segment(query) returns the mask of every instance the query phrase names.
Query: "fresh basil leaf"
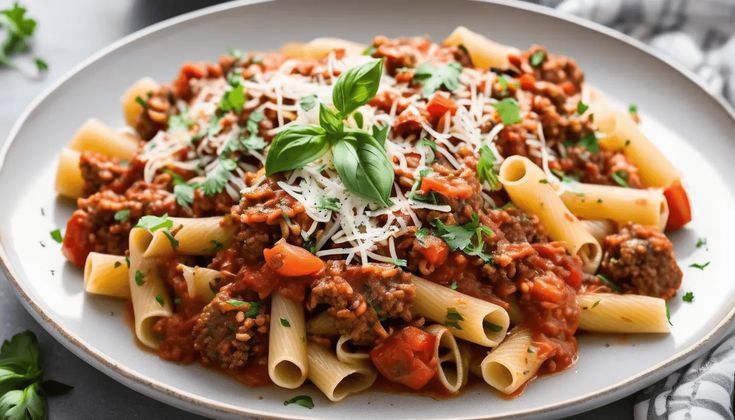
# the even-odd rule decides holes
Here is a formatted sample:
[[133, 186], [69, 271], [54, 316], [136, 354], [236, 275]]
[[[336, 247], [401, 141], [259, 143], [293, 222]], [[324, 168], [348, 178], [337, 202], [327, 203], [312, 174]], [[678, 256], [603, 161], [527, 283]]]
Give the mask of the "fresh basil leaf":
[[520, 107], [518, 103], [515, 99], [511, 98], [506, 98], [502, 100], [493, 104], [493, 106], [498, 113], [501, 118], [502, 123], [505, 125], [509, 125], [518, 123], [522, 121], [520, 113]]
[[380, 128], [376, 125], [372, 125], [372, 134], [373, 136], [378, 142], [381, 146], [384, 146], [387, 135], [390, 129], [390, 125], [386, 124]]
[[375, 96], [378, 90], [383, 68], [383, 59], [372, 61], [351, 69], [343, 73], [338, 79], [333, 88], [333, 103], [343, 116], [347, 116], [359, 107], [365, 104]]
[[455, 61], [439, 67], [435, 67], [431, 63], [425, 62], [419, 65], [415, 70], [414, 80], [421, 82], [423, 89], [423, 95], [427, 97], [439, 90], [442, 86], [451, 92], [459, 88], [460, 84], [459, 78], [461, 74], [462, 68], [460, 63]]
[[363, 128], [364, 118], [362, 113], [360, 112], [355, 112], [353, 115], [353, 117], [357, 126], [361, 129]]
[[319, 113], [320, 126], [325, 129], [328, 134], [333, 134], [338, 135], [342, 133], [343, 129], [343, 123], [342, 116], [337, 112], [330, 109], [324, 104], [320, 104]]
[[42, 394], [38, 383], [34, 383], [21, 390], [13, 390], [6, 393], [0, 397], [0, 413], [3, 413], [2, 420], [42, 420], [47, 418], [47, 410], [46, 399]]
[[390, 206], [389, 197], [393, 186], [394, 176], [394, 169], [384, 149], [377, 140], [367, 133], [353, 131], [334, 144], [332, 148], [334, 166], [348, 190], [361, 197], [385, 206]]
[[487, 182], [492, 191], [498, 191], [501, 187], [497, 172], [495, 168], [495, 163], [496, 157], [488, 145], [483, 145], [479, 150], [479, 154], [477, 166], [477, 174], [480, 182]]
[[318, 102], [318, 99], [316, 94], [310, 94], [312, 95], [307, 95], [300, 98], [299, 104], [302, 110], [306, 111], [307, 112], [314, 108]]
[[329, 142], [327, 141], [326, 132], [323, 128], [316, 126], [292, 126], [278, 134], [272, 142], [268, 152], [265, 167], [267, 176], [280, 172], [286, 171], [302, 167], [320, 157], [329, 150]]

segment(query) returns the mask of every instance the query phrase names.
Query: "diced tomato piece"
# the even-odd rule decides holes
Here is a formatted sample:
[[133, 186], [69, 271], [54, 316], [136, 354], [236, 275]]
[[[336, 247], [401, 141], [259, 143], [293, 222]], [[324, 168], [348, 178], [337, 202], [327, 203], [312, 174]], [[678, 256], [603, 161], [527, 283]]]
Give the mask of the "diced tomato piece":
[[80, 267], [84, 266], [87, 256], [92, 250], [92, 245], [89, 240], [91, 231], [91, 227], [89, 223], [87, 213], [77, 209], [67, 223], [64, 239], [62, 245], [62, 252], [67, 259], [74, 264]]
[[691, 210], [687, 193], [679, 181], [677, 181], [663, 191], [669, 208], [669, 216], [666, 227], [666, 230], [671, 231], [676, 230], [682, 227], [692, 220]]
[[288, 243], [282, 239], [272, 248], [263, 250], [264, 257], [268, 267], [277, 273], [285, 277], [297, 277], [304, 276], [316, 273], [324, 267], [324, 262], [318, 257], [312, 254], [305, 249]]
[[535, 82], [536, 82], [535, 78], [532, 74], [528, 73], [525, 73], [519, 78], [520, 86], [523, 90], [533, 91], [535, 87]]
[[413, 326], [407, 326], [392, 335], [376, 346], [370, 353], [371, 360], [381, 374], [388, 380], [402, 384], [414, 390], [422, 389], [435, 375], [437, 370], [437, 360], [434, 353], [436, 342], [436, 337]]
[[442, 117], [448, 112], [452, 115], [454, 115], [458, 109], [457, 105], [449, 96], [442, 92], [437, 91], [433, 95], [427, 104], [427, 110], [431, 116], [435, 119]]
[[191, 90], [189, 84], [190, 79], [195, 78], [202, 78], [206, 76], [206, 72], [204, 68], [193, 63], [185, 63], [181, 68], [178, 77], [172, 83], [172, 90], [176, 96], [182, 99], [188, 99], [191, 95]]
[[449, 248], [445, 241], [433, 235], [427, 235], [419, 241], [416, 241], [417, 245], [415, 248], [426, 260], [430, 264], [435, 267], [442, 265], [447, 259], [449, 252]]
[[566, 81], [561, 84], [562, 89], [567, 96], [571, 96], [576, 95], [578, 91], [576, 86], [571, 82], [570, 81]]
[[421, 181], [421, 185], [420, 189], [423, 193], [436, 192], [448, 198], [463, 199], [470, 198], [473, 194], [473, 188], [463, 180], [459, 179], [451, 180], [434, 177], [424, 177]]
[[511, 65], [512, 65], [518, 69], [520, 69], [521, 65], [521, 57], [517, 54], [508, 54], [508, 59]]

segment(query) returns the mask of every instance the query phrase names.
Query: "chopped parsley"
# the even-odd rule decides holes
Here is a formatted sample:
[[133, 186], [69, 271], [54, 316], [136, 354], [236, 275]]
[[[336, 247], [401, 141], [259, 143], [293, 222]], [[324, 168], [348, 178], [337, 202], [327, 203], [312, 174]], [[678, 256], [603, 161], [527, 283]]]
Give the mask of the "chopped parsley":
[[436, 67], [430, 63], [426, 62], [416, 66], [414, 80], [421, 82], [424, 96], [429, 96], [436, 91], [443, 87], [450, 91], [456, 90], [460, 85], [459, 78], [463, 67], [457, 62], [451, 62], [443, 66]]
[[499, 332], [503, 329], [502, 328], [501, 326], [493, 323], [486, 320], [483, 320], [483, 328], [489, 330], [493, 332]]
[[320, 197], [316, 205], [316, 208], [324, 210], [328, 210], [336, 212], [340, 210], [340, 203], [339, 199], [330, 197]]
[[[480, 224], [478, 215], [473, 213], [471, 222], [463, 225], [450, 225], [444, 224], [440, 219], [435, 219], [433, 222], [438, 234], [447, 244], [451, 250], [462, 250], [465, 254], [479, 257], [486, 262], [490, 262], [491, 258], [484, 253], [484, 243], [482, 236], [489, 236], [493, 235], [493, 231], [488, 227]], [[475, 244], [471, 243], [473, 238], [475, 238]]]
[[173, 114], [169, 116], [168, 121], [168, 131], [186, 131], [194, 125], [194, 123], [188, 114], [187, 108], [183, 108], [179, 114]]
[[136, 285], [141, 286], [145, 283], [145, 276], [143, 272], [139, 270], [136, 270], [134, 277], [134, 278]]
[[114, 264], [114, 268], [118, 268], [123, 265], [122, 264], [120, 261], [116, 261]]
[[309, 239], [304, 241], [302, 245], [302, 247], [308, 251], [313, 254], [316, 252], [316, 243], [313, 239], [309, 238]]
[[224, 112], [233, 111], [237, 113], [243, 112], [242, 111], [245, 101], [244, 87], [238, 82], [232, 88], [224, 94], [219, 105], [220, 110]]
[[310, 94], [312, 95], [307, 95], [300, 98], [299, 104], [300, 108], [306, 112], [310, 111], [312, 109], [316, 106], [318, 102], [317, 95], [315, 94]]
[[701, 270], [703, 270], [708, 266], [709, 266], [711, 262], [709, 261], [708, 261], [704, 263], [693, 263], [689, 265], [689, 267], [694, 268]]
[[601, 301], [600, 300], [596, 300], [592, 305], [590, 308], [590, 309], [594, 308], [599, 305]]
[[181, 207], [190, 208], [193, 202], [196, 186], [186, 183], [182, 183], [174, 186], [174, 194], [176, 203]]
[[[437, 149], [437, 144], [432, 140], [425, 138], [423, 138], [416, 144], [427, 149], [431, 149], [434, 154], [436, 153]], [[430, 159], [427, 156], [427, 164], [429, 163], [433, 163], [435, 159], [435, 156]]]
[[167, 238], [171, 244], [172, 248], [176, 249], [179, 246], [179, 242], [174, 236], [168, 229], [163, 229], [163, 233]]
[[697, 247], [695, 248], [701, 248], [706, 246], [707, 244], [707, 239], [703, 237], [699, 238], [698, 238], [695, 246]]
[[163, 307], [165, 303], [165, 299], [164, 298], [161, 294], [157, 294], [155, 297], [155, 299], [160, 306]]
[[534, 67], [538, 67], [542, 64], [546, 57], [546, 53], [543, 51], [539, 50], [532, 54], [529, 60], [530, 64]]
[[406, 267], [407, 263], [406, 259], [392, 258], [391, 261], [395, 266], [402, 267]]
[[594, 132], [589, 132], [579, 140], [579, 145], [587, 149], [591, 153], [597, 153], [601, 150], [596, 136]]
[[280, 318], [280, 324], [285, 327], [289, 327], [291, 326], [289, 321], [288, 320], [284, 318]]
[[636, 114], [638, 113], [638, 109], [636, 104], [635, 103], [631, 103], [628, 107], [628, 112], [632, 114]]
[[621, 290], [620, 286], [608, 279], [605, 275], [601, 274], [597, 274], [596, 276], [600, 281], [602, 283], [606, 286], [613, 290], [617, 292], [621, 292]]
[[669, 324], [669, 325], [673, 326], [672, 322], [671, 324], [670, 314], [670, 310], [667, 302], [665, 302], [666, 315], [667, 321]]
[[493, 106], [497, 112], [500, 117], [503, 124], [507, 126], [521, 122], [522, 120], [520, 113], [520, 107], [518, 103], [515, 99], [511, 98], [506, 98], [502, 100], [493, 104]]
[[479, 156], [477, 164], [477, 174], [480, 182], [487, 182], [493, 192], [499, 190], [501, 186], [496, 169], [495, 170], [496, 157], [488, 145], [482, 145], [479, 150]]
[[130, 267], [130, 257], [131, 256], [127, 255], [125, 257], [126, 264], [129, 269]]
[[501, 74], [498, 78], [498, 82], [501, 88], [501, 92], [504, 93], [506, 92], [508, 87], [510, 86], [517, 90], [518, 89], [520, 84], [518, 80], [514, 80], [510, 78], [506, 75], [505, 74]]
[[284, 401], [284, 407], [291, 404], [295, 404], [304, 407], [308, 409], [312, 409], [314, 407], [314, 403], [311, 397], [307, 395], [300, 395], [292, 398], [288, 400]]
[[446, 326], [454, 328], [458, 330], [462, 330], [462, 328], [459, 324], [459, 322], [464, 320], [464, 318], [455, 308], [451, 307], [446, 309], [447, 311], [445, 324]]
[[131, 211], [130, 209], [124, 209], [117, 211], [114, 215], [114, 220], [120, 222], [128, 221]]
[[226, 302], [233, 306], [238, 307], [248, 304], [248, 309], [244, 313], [246, 317], [254, 317], [258, 315], [260, 311], [260, 306], [261, 306], [259, 302], [252, 302], [244, 301], [236, 299], [231, 299]]
[[222, 192], [226, 183], [230, 176], [232, 171], [237, 167], [235, 160], [231, 159], [219, 159], [218, 163], [215, 169], [208, 173], [204, 181], [201, 185], [204, 194], [210, 196], [215, 195]]
[[455, 280], [453, 280], [450, 286], [450, 289], [455, 290], [457, 290], [458, 286], [457, 281]]
[[425, 246], [424, 241], [429, 234], [429, 229], [423, 228], [419, 228], [414, 235], [416, 236], [416, 240], [418, 240], [421, 245], [421, 246]]
[[52, 239], [58, 243], [62, 243], [63, 241], [63, 236], [61, 233], [60, 229], [56, 229], [50, 232], [50, 237], [51, 235]]
[[687, 292], [683, 295], [682, 300], [689, 303], [693, 302], [694, 298], [694, 296], [693, 292], [689, 291], [690, 292]]
[[210, 241], [211, 245], [212, 243], [213, 249], [216, 252], [220, 250], [224, 247], [224, 244], [221, 242], [215, 239], [211, 240]]
[[148, 215], [141, 217], [135, 227], [138, 227], [146, 229], [151, 232], [161, 229], [169, 229], [173, 227], [173, 220], [170, 219], [166, 213], [162, 216], [158, 216]]
[[628, 179], [628, 172], [623, 170], [618, 170], [611, 174], [611, 179], [619, 185], [626, 188], [629, 188], [629, 185], [627, 181]]
[[548, 180], [546, 179], [540, 179], [538, 182], [541, 184], [549, 184]]
[[144, 99], [139, 96], [136, 96], [135, 98], [135, 102], [144, 109], [147, 109], [148, 107], [148, 103]]
[[577, 103], [576, 112], [579, 116], [580, 115], [584, 114], [588, 109], [590, 107], [581, 100]]

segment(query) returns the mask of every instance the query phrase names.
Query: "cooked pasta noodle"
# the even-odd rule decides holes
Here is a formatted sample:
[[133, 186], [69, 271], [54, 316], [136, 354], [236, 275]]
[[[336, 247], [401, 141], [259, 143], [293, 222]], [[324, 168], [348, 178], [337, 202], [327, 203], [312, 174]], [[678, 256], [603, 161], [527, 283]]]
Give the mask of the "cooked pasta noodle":
[[621, 295], [602, 293], [596, 294], [581, 294], [577, 296], [577, 302], [580, 308], [579, 328], [583, 330], [599, 332], [632, 333], [668, 333], [669, 331], [666, 303], [663, 299], [653, 297], [637, 295]]
[[510, 333], [506, 339], [496, 348], [491, 351], [481, 362], [480, 369], [483, 378], [489, 385], [506, 394], [512, 394], [530, 379], [534, 377], [545, 359], [532, 344], [532, 334], [528, 329], [515, 327]]
[[276, 292], [272, 295], [271, 304], [271, 316], [269, 341], [268, 369], [270, 378], [275, 384], [284, 388], [293, 389], [301, 386], [306, 379], [308, 370], [307, 349], [304, 315], [304, 309], [302, 304], [288, 299]]
[[504, 161], [500, 169], [500, 180], [510, 196], [514, 204], [531, 214], [538, 216], [551, 237], [556, 240], [564, 241], [567, 249], [571, 254], [580, 256], [585, 264], [585, 272], [595, 272], [602, 256], [601, 246], [584, 227], [578, 219], [573, 215], [556, 194], [543, 171], [527, 158], [519, 156], [512, 156]]
[[372, 385], [377, 377], [376, 370], [359, 368], [340, 362], [330, 350], [318, 345], [313, 344], [309, 344], [307, 348], [309, 367], [308, 379], [321, 390], [328, 399], [335, 402], [340, 401], [349, 395], [355, 393], [365, 390]]
[[85, 291], [89, 293], [113, 297], [126, 298], [130, 298], [130, 287], [128, 277], [128, 270], [127, 263], [124, 257], [92, 252], [87, 258], [84, 270], [84, 279]]
[[434, 350], [435, 356], [438, 360], [437, 369], [437, 378], [446, 391], [450, 393], [457, 393], [466, 381], [465, 377], [467, 368], [464, 364], [466, 361], [462, 356], [458, 344], [453, 335], [445, 326], [439, 325], [432, 325], [424, 329], [428, 332], [436, 337], [436, 342]]

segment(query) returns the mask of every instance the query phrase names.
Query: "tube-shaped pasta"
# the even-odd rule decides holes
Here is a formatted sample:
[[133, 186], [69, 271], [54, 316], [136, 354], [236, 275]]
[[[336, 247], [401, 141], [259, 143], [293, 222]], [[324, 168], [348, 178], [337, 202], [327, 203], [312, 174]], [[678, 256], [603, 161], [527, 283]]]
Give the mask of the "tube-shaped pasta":
[[443, 324], [449, 328], [453, 335], [471, 342], [488, 347], [495, 347], [503, 340], [509, 325], [509, 315], [502, 307], [464, 294], [421, 278], [413, 276], [416, 292], [413, 302], [412, 311], [416, 314]]
[[88, 293], [113, 297], [126, 298], [130, 297], [130, 286], [128, 276], [128, 269], [125, 257], [121, 256], [91, 252], [87, 257], [84, 268], [84, 279], [85, 291]]
[[72, 198], [80, 198], [83, 194], [84, 180], [79, 166], [80, 156], [79, 152], [65, 147], [61, 152], [57, 169], [56, 178], [56, 192], [61, 195]]
[[365, 368], [371, 366], [370, 357], [369, 353], [360, 351], [354, 351], [351, 347], [350, 343], [352, 340], [351, 336], [347, 335], [342, 335], [337, 342], [336, 351], [336, 356], [339, 361], [348, 365]]
[[507, 338], [496, 348], [491, 351], [483, 360], [480, 365], [483, 379], [490, 385], [506, 395], [514, 392], [535, 375], [540, 367], [546, 359], [539, 356], [539, 351], [532, 346], [531, 333], [527, 328], [515, 327]]
[[307, 347], [307, 353], [309, 365], [308, 370], [308, 377], [324, 394], [327, 398], [334, 402], [340, 401], [351, 394], [358, 393], [370, 387], [377, 377], [377, 370], [359, 368], [340, 362], [332, 351], [322, 346], [310, 343]]
[[95, 119], [88, 119], [80, 128], [74, 136], [69, 144], [69, 148], [79, 151], [94, 151], [110, 157], [117, 157], [123, 159], [130, 159], [136, 155], [138, 148], [138, 141], [133, 137], [118, 131]]
[[217, 289], [216, 287], [222, 277], [221, 271], [197, 266], [193, 267], [179, 264], [177, 269], [180, 269], [187, 284], [187, 292], [190, 297], [197, 297], [204, 302], [209, 302], [214, 298]]
[[552, 239], [565, 242], [566, 250], [573, 255], [579, 255], [584, 263], [584, 270], [589, 273], [594, 273], [599, 265], [602, 255], [600, 243], [587, 231], [581, 223], [566, 207], [548, 181], [543, 171], [529, 159], [521, 156], [516, 155], [508, 158], [502, 163], [499, 173], [501, 182], [508, 193], [513, 203], [526, 212], [538, 216], [543, 225]]
[[328, 311], [324, 311], [312, 317], [307, 321], [306, 328], [308, 334], [313, 335], [335, 336], [339, 334], [335, 319], [326, 312]]
[[590, 110], [594, 115], [594, 122], [595, 128], [603, 133], [604, 137], [599, 140], [600, 146], [612, 150], [621, 150], [638, 168], [642, 183], [647, 187], [666, 188], [680, 180], [679, 172], [657, 147], [644, 135], [629, 113], [614, 107], [598, 90], [590, 89]]
[[143, 108], [135, 98], [140, 98], [144, 100], [151, 94], [159, 89], [159, 84], [154, 80], [149, 77], [144, 77], [134, 83], [125, 91], [121, 97], [122, 110], [126, 124], [131, 127], [135, 127], [139, 115], [143, 112]]
[[172, 315], [172, 302], [162, 279], [154, 262], [150, 259], [143, 257], [143, 252], [148, 246], [152, 238], [151, 234], [144, 228], [133, 228], [130, 233], [129, 240], [130, 263], [129, 276], [130, 293], [133, 307], [135, 332], [138, 339], [146, 346], [152, 348], [158, 348], [159, 342], [152, 330], [153, 325], [160, 317], [168, 317]]
[[479, 68], [486, 69], [494, 68], [504, 70], [511, 68], [508, 56], [519, 51], [514, 48], [500, 44], [470, 30], [463, 26], [459, 26], [442, 42], [446, 45], [463, 45], [467, 50], [474, 65]]
[[456, 340], [451, 332], [445, 326], [435, 324], [425, 328], [425, 331], [437, 337], [434, 352], [435, 356], [438, 360], [436, 377], [448, 392], [455, 393], [459, 391], [466, 379], [466, 369], [463, 365], [464, 361], [461, 354]]
[[615, 232], [616, 228], [615, 223], [609, 220], [582, 220], [582, 223], [587, 231], [600, 243], [602, 244], [606, 236], [607, 236]]
[[287, 58], [306, 59], [320, 59], [325, 57], [331, 52], [335, 50], [344, 49], [347, 56], [360, 55], [365, 50], [365, 46], [354, 42], [338, 38], [323, 37], [314, 39], [307, 43], [294, 42], [285, 44], [280, 50]]
[[302, 385], [307, 376], [308, 366], [304, 311], [304, 307], [302, 303], [290, 300], [284, 297], [279, 292], [273, 292], [271, 300], [271, 309], [269, 343], [268, 368], [269, 376], [274, 383], [282, 388], [294, 389]]
[[636, 189], [602, 185], [576, 183], [565, 189], [560, 197], [568, 209], [576, 216], [587, 219], [609, 219], [620, 223], [631, 222], [647, 225], [657, 226], [663, 231], [668, 219], [668, 205], [661, 189]]
[[223, 246], [227, 245], [234, 235], [236, 228], [231, 224], [222, 225], [223, 217], [208, 217], [206, 218], [171, 218], [174, 224], [170, 231], [177, 243], [175, 250], [173, 242], [162, 229], [154, 232], [150, 244], [143, 254], [146, 258], [171, 254], [175, 252], [184, 255], [214, 255]]
[[583, 330], [599, 332], [632, 333], [668, 333], [669, 331], [666, 303], [663, 299], [639, 295], [624, 295], [601, 293], [577, 294], [577, 303], [580, 308], [579, 329]]

